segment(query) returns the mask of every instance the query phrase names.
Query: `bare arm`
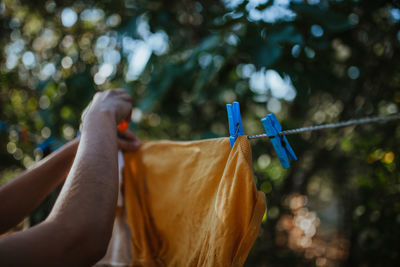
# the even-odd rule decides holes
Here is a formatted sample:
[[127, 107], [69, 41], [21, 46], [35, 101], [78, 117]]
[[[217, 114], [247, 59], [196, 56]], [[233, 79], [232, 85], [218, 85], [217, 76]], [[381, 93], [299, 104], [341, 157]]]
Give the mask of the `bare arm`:
[[[61, 183], [65, 180], [72, 165], [78, 146], [80, 138], [76, 138], [64, 146], [36, 164], [33, 168], [25, 171], [17, 177], [7, 184], [0, 188], [0, 234], [5, 232], [20, 222], [34, 210], [44, 199], [51, 192]], [[123, 150], [132, 151], [137, 149], [140, 143], [133, 133], [128, 130], [119, 133], [118, 144], [118, 148]]]
[[21, 221], [39, 205], [49, 193], [53, 191], [55, 187], [65, 180], [73, 162], [79, 142], [79, 137], [64, 146], [41, 161], [31, 169], [24, 172], [7, 184], [0, 188], [0, 233], [3, 233]]
[[39, 265], [44, 266], [87, 266], [93, 264], [102, 257], [105, 252], [111, 233], [117, 198], [118, 185], [117, 172], [117, 139], [116, 124], [128, 115], [131, 108], [129, 96], [121, 90], [116, 90], [97, 94], [84, 120], [80, 144], [73, 165], [54, 208], [46, 221], [26, 231], [17, 233], [0, 239], [0, 263], [9, 266]]

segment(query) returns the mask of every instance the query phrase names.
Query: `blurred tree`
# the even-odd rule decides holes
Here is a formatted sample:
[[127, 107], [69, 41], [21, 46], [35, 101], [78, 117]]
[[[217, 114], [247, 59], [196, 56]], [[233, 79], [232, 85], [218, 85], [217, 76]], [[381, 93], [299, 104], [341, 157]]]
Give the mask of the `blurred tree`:
[[[2, 56], [0, 71], [0, 182], [4, 182], [74, 136], [78, 130], [81, 112], [96, 90], [121, 87], [129, 91], [135, 100], [131, 126], [142, 139], [159, 139], [190, 140], [228, 135], [225, 104], [236, 100], [240, 102], [245, 132], [251, 134], [263, 132], [260, 119], [270, 112], [275, 112], [285, 129], [372, 115], [397, 113], [400, 100], [400, 65], [398, 61], [400, 44], [400, 5], [398, 1], [269, 0], [201, 1], [108, 1], [39, 1], [3, 0], [0, 5], [0, 45]], [[394, 123], [357, 127], [291, 136], [290, 141], [299, 158], [290, 170], [283, 170], [270, 144], [266, 140], [252, 141], [255, 174], [258, 185], [267, 195], [269, 209], [260, 236], [247, 261], [248, 266], [316, 265], [321, 266], [354, 265], [370, 266], [393, 265], [400, 261], [398, 238], [400, 234], [400, 181], [398, 173], [400, 128]], [[51, 204], [45, 202], [31, 219], [35, 224], [44, 218]]]

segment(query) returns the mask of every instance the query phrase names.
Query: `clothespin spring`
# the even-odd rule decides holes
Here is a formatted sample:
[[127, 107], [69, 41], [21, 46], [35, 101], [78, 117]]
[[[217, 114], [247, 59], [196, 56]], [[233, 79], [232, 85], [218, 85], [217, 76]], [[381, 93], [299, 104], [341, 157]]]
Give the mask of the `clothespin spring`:
[[239, 128], [240, 124], [238, 123], [236, 123], [235, 127], [236, 125], [236, 131], [234, 135], [232, 135], [237, 137], [238, 136]]

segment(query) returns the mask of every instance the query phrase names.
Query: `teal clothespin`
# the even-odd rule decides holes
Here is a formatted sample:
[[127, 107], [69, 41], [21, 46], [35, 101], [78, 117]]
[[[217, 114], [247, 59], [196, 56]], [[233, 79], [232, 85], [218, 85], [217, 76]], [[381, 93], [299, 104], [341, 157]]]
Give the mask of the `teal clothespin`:
[[245, 135], [243, 131], [243, 128], [241, 119], [239, 103], [237, 102], [233, 102], [233, 104], [228, 104], [226, 105], [228, 114], [228, 118], [230, 137], [230, 141], [231, 149], [232, 149], [236, 140], [238, 135]]
[[286, 136], [278, 134], [282, 131], [282, 127], [279, 122], [276, 118], [274, 114], [270, 113], [265, 118], [261, 119], [262, 124], [265, 130], [267, 135], [270, 139], [281, 163], [284, 168], [289, 168], [290, 166], [289, 160], [294, 162], [297, 158], [286, 137]]

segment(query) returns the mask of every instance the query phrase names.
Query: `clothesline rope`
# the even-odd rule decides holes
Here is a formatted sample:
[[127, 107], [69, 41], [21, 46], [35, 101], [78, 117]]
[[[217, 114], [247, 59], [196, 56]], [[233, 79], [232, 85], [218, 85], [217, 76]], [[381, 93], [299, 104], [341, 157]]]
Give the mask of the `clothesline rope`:
[[[357, 125], [373, 123], [381, 122], [385, 122], [393, 120], [400, 120], [400, 113], [395, 114], [391, 115], [371, 117], [356, 119], [351, 120], [343, 122], [331, 123], [313, 126], [299, 128], [282, 131], [279, 134], [280, 136], [287, 135], [297, 134], [305, 132], [321, 130], [337, 128]], [[250, 139], [269, 138], [266, 134], [259, 134], [255, 135], [246, 136]]]

